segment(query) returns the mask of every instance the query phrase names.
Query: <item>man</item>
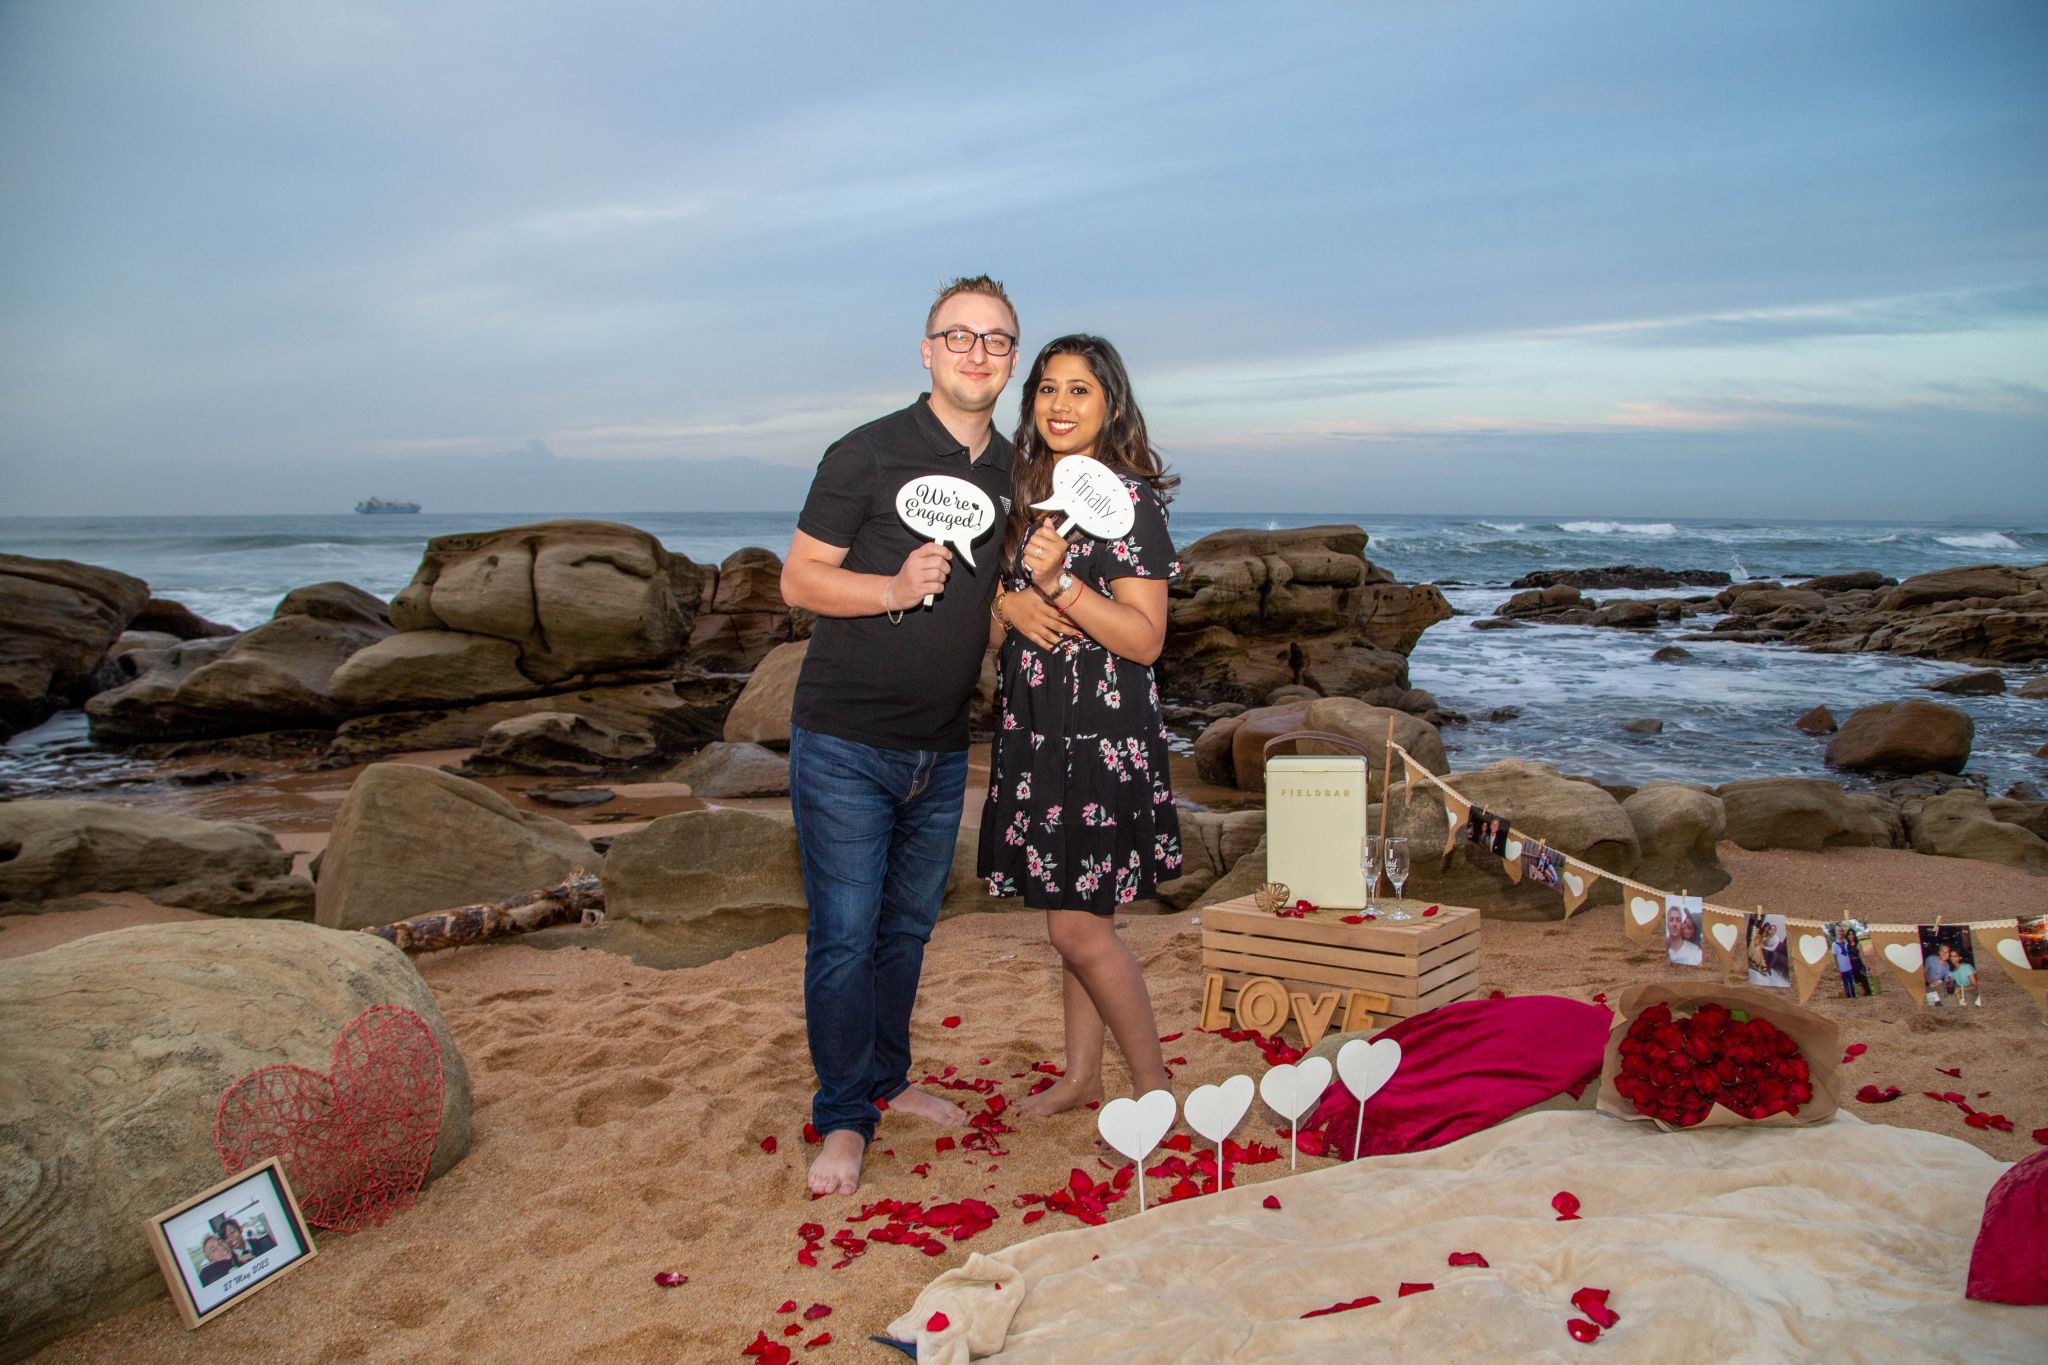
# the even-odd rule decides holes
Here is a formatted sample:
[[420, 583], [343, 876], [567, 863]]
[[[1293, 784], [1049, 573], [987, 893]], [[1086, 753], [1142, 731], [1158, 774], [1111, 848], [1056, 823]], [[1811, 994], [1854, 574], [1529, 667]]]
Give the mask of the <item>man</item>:
[[908, 1087], [909, 1026], [923, 960], [950, 872], [965, 789], [968, 709], [988, 644], [1003, 516], [999, 513], [968, 566], [907, 528], [895, 511], [898, 490], [913, 478], [946, 475], [967, 479], [1006, 512], [1013, 492], [1010, 444], [991, 428], [992, 411], [1015, 366], [1017, 316], [999, 282], [980, 276], [951, 281], [928, 312], [921, 351], [932, 389], [905, 409], [848, 433], [825, 452], [800, 517], [780, 580], [785, 600], [818, 616], [794, 698], [790, 752], [791, 793], [809, 911], [805, 976], [807, 1032], [818, 1085], [811, 1118], [824, 1143], [808, 1174], [813, 1193], [854, 1194], [879, 1104], [938, 1123], [964, 1126], [968, 1117], [957, 1104]]

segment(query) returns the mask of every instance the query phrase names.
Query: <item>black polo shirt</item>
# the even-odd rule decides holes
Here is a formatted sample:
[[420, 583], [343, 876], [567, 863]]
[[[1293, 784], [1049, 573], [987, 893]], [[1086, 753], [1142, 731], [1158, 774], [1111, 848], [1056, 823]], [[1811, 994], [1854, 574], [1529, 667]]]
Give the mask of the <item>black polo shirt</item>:
[[955, 550], [947, 586], [929, 609], [913, 599], [895, 623], [886, 615], [817, 618], [794, 698], [792, 720], [807, 730], [890, 750], [961, 751], [968, 747], [968, 711], [988, 645], [989, 613], [997, 583], [1004, 522], [1013, 498], [1012, 446], [996, 432], [977, 462], [930, 409], [928, 393], [904, 409], [854, 430], [829, 447], [821, 461], [797, 525], [805, 534], [848, 551], [842, 567], [859, 573], [893, 575], [925, 539], [902, 522], [896, 511], [897, 492], [911, 479], [943, 474], [965, 479], [984, 491], [998, 511], [993, 526], [974, 542], [972, 566]]

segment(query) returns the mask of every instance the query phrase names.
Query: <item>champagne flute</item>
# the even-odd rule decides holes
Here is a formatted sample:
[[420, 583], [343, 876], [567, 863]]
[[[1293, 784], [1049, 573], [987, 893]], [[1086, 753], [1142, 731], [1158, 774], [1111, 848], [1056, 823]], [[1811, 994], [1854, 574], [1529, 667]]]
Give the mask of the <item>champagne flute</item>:
[[1385, 839], [1384, 854], [1387, 875], [1395, 890], [1395, 907], [1387, 917], [1396, 921], [1407, 921], [1413, 917], [1401, 907], [1403, 887], [1410, 873], [1409, 840], [1405, 837], [1391, 836]]
[[1367, 834], [1362, 837], [1360, 863], [1366, 885], [1365, 894], [1365, 908], [1370, 909], [1375, 905], [1377, 885], [1380, 875], [1381, 843], [1380, 835]]

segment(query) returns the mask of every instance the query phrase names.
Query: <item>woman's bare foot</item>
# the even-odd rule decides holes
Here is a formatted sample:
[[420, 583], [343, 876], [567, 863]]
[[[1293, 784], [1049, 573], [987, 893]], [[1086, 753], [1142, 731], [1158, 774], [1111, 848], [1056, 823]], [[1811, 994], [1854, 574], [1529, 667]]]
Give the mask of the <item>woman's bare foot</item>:
[[946, 1126], [965, 1127], [969, 1122], [969, 1115], [961, 1106], [935, 1095], [912, 1088], [906, 1090], [888, 1101], [890, 1110], [907, 1114]]
[[1035, 1117], [1043, 1118], [1101, 1099], [1104, 1092], [1099, 1078], [1070, 1076], [1057, 1080], [1051, 1087], [1019, 1101], [1019, 1108]]
[[821, 1151], [808, 1170], [808, 1186], [814, 1194], [851, 1196], [858, 1190], [866, 1143], [857, 1131], [842, 1129], [825, 1134]]

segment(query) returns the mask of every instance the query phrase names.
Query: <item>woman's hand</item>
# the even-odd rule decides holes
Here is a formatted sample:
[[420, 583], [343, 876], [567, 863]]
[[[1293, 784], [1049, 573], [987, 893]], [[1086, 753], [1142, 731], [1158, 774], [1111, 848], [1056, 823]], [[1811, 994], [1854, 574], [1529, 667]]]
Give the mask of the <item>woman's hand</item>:
[[1035, 592], [1028, 589], [1009, 593], [1003, 599], [1003, 609], [1010, 626], [1032, 644], [1042, 649], [1051, 650], [1063, 636], [1080, 636], [1082, 631]]
[[1059, 575], [1064, 568], [1068, 542], [1054, 531], [1053, 517], [1047, 515], [1033, 530], [1023, 550], [1023, 563], [1026, 573], [1047, 593], [1053, 593]]

